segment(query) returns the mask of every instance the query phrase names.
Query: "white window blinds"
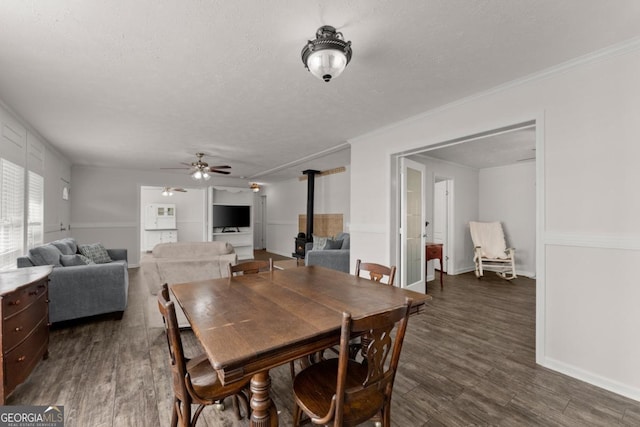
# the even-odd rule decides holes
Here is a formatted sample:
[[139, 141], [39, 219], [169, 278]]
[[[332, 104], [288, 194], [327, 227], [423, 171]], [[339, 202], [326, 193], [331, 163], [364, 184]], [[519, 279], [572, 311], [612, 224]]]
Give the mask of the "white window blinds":
[[24, 169], [21, 167], [4, 159], [0, 159], [0, 270], [4, 270], [16, 267], [16, 257], [23, 255], [24, 225]]
[[28, 213], [27, 236], [27, 249], [43, 244], [43, 217], [44, 183], [43, 177], [36, 173], [29, 170], [28, 175]]

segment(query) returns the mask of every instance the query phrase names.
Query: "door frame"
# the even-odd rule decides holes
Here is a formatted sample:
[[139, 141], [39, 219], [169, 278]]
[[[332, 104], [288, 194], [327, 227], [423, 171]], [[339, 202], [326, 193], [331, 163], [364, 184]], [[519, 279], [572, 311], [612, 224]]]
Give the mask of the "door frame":
[[[543, 110], [524, 116], [521, 120], [487, 126], [486, 130], [471, 134], [468, 133], [451, 139], [428, 144], [423, 144], [413, 149], [390, 153], [391, 189], [390, 214], [392, 230], [398, 230], [399, 225], [399, 204], [400, 192], [397, 187], [400, 171], [400, 158], [448, 146], [483, 138], [489, 135], [507, 132], [532, 125], [535, 129], [536, 165], [536, 296], [536, 362], [544, 365], [546, 354], [546, 280], [545, 235], [544, 231], [546, 227], [545, 207], [545, 115]], [[399, 266], [399, 235], [393, 231], [390, 235], [390, 259], [395, 261]]]

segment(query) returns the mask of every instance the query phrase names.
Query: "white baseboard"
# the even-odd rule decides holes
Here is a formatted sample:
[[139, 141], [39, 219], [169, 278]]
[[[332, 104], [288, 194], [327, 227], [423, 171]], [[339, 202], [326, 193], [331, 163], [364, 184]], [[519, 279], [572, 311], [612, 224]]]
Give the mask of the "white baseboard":
[[449, 272], [446, 274], [452, 275], [465, 274], [463, 273], [473, 272], [475, 271], [475, 267], [473, 266], [469, 266], [471, 267], [464, 267], [456, 269], [454, 272], [450, 273]]
[[548, 357], [545, 357], [539, 364], [545, 367], [580, 380], [604, 389], [640, 402], [640, 389], [638, 388], [627, 385], [578, 368], [572, 365], [567, 364]]

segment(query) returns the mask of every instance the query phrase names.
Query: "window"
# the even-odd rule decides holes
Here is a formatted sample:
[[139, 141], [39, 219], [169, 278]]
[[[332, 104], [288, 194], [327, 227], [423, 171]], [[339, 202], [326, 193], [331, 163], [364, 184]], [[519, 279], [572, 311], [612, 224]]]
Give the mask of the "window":
[[27, 235], [27, 249], [43, 244], [43, 210], [44, 188], [44, 182], [43, 177], [34, 172], [30, 171], [28, 173], [28, 212]]
[[0, 270], [4, 270], [16, 267], [16, 259], [23, 254], [24, 228], [24, 169], [21, 167], [4, 159], [0, 159]]

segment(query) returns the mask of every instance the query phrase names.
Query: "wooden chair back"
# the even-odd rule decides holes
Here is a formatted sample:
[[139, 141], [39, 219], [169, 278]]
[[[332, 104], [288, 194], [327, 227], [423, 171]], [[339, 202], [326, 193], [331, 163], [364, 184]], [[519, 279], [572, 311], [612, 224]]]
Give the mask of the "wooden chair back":
[[177, 398], [185, 402], [190, 402], [190, 398], [185, 381], [185, 376], [187, 372], [186, 365], [186, 361], [177, 320], [174, 302], [170, 300], [168, 285], [165, 283], [158, 294], [158, 307], [163, 319], [169, 351], [172, 376], [173, 389]]
[[374, 263], [364, 263], [359, 259], [357, 259], [356, 266], [355, 275], [360, 276], [360, 271], [368, 271], [370, 279], [377, 282], [384, 283], [382, 280], [384, 276], [388, 277], [386, 284], [393, 285], [394, 283], [396, 268], [395, 266], [388, 267], [380, 264]]
[[228, 273], [229, 277], [239, 274], [256, 274], [262, 271], [273, 271], [273, 261], [270, 257], [269, 260], [257, 260], [244, 262], [234, 265], [228, 264]]
[[[408, 321], [412, 300], [407, 298], [403, 306], [377, 314], [354, 320], [349, 313], [344, 313], [342, 323], [336, 392], [336, 403], [333, 422], [335, 426], [348, 425], [357, 425], [377, 415], [383, 408], [388, 407], [384, 413], [389, 414], [389, 407], [393, 385]], [[366, 368], [366, 376], [360, 379], [361, 383], [354, 387], [347, 387], [347, 383], [353, 384], [353, 376], [348, 381], [349, 374], [347, 367], [349, 363], [350, 337], [354, 334], [365, 334], [369, 337], [369, 341], [362, 365]], [[349, 419], [351, 414], [358, 414], [358, 419]], [[395, 339], [391, 333], [396, 328]], [[358, 409], [353, 411], [349, 410], [350, 406]]]

